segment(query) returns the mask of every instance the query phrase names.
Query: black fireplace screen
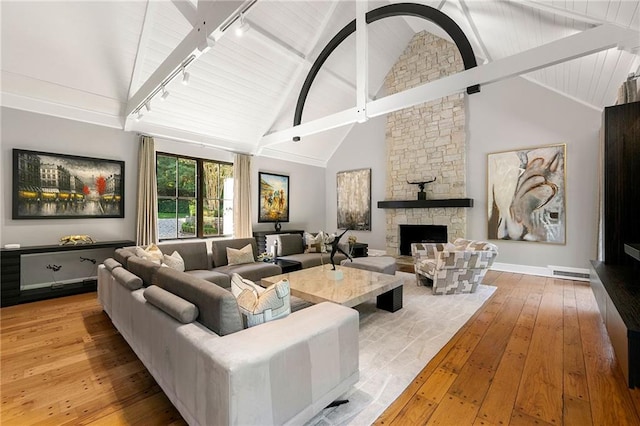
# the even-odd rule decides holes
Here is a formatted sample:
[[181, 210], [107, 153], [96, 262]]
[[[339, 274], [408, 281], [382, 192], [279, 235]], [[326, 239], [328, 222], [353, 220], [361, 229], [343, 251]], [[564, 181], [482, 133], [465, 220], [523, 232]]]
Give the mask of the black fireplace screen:
[[447, 233], [447, 226], [441, 225], [400, 225], [400, 255], [411, 255], [411, 244], [427, 242], [432, 243], [446, 243], [448, 238]]

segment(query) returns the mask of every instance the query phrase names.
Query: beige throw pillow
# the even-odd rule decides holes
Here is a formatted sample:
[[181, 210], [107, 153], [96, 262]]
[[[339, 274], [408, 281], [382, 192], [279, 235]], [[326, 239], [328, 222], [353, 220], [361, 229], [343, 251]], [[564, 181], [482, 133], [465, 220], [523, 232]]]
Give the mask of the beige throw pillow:
[[154, 263], [161, 264], [163, 260], [163, 254], [161, 250], [160, 250], [158, 246], [152, 243], [145, 250], [141, 247], [136, 247], [135, 252], [136, 256], [150, 261]]
[[163, 264], [176, 270], [180, 272], [185, 272], [185, 264], [183, 259], [180, 254], [175, 250], [170, 256], [166, 254], [163, 255]]
[[226, 249], [228, 261], [228, 266], [242, 264], [251, 263], [255, 262], [252, 246], [251, 244], [248, 244], [240, 250], [228, 247]]
[[248, 289], [243, 290], [236, 299], [246, 327], [250, 327], [264, 323], [273, 320], [285, 317], [291, 313], [290, 300], [290, 290], [289, 281], [285, 279], [270, 286], [259, 295]]
[[234, 297], [238, 298], [242, 291], [247, 290], [253, 292], [257, 297], [266, 290], [264, 288], [256, 284], [252, 281], [247, 279], [242, 278], [239, 274], [233, 272], [231, 279], [231, 290]]

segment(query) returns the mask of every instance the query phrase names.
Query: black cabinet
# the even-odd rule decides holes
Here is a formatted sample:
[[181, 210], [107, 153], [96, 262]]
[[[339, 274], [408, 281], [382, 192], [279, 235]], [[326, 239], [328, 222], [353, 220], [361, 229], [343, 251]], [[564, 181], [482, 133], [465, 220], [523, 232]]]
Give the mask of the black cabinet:
[[634, 260], [624, 252], [624, 243], [640, 243], [640, 102], [634, 102], [605, 108], [604, 113], [604, 260], [605, 264], [623, 264], [632, 265]]
[[601, 315], [615, 352], [630, 388], [640, 387], [640, 271], [631, 266], [623, 265], [607, 265], [601, 262], [592, 261], [590, 283]]
[[301, 230], [282, 230], [278, 231], [272, 230], [266, 231], [254, 231], [253, 235], [256, 240], [258, 251], [258, 253], [262, 253], [266, 252], [266, 235], [283, 234], [298, 234], [303, 235], [305, 231]]
[[[97, 282], [95, 277], [79, 277], [75, 280], [66, 280], [62, 285], [52, 285], [26, 289], [21, 287], [21, 273], [23, 256], [69, 252], [78, 252], [79, 257], [86, 250], [117, 248], [134, 245], [134, 241], [122, 240], [118, 241], [98, 242], [90, 244], [66, 245], [49, 245], [25, 247], [14, 249], [2, 249], [0, 253], [0, 283], [0, 306], [4, 307], [28, 302], [81, 293], [95, 291]], [[84, 259], [89, 261], [93, 259]]]

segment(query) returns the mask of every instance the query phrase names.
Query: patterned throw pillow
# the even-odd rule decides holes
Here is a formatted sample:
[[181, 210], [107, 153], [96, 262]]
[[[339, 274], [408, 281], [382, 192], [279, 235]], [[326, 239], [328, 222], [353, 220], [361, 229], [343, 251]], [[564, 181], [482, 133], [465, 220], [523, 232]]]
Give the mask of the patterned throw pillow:
[[166, 254], [163, 255], [163, 264], [176, 270], [180, 272], [185, 272], [185, 264], [183, 259], [180, 254], [175, 250], [170, 256]]
[[322, 231], [321, 231], [315, 236], [307, 232], [304, 233], [305, 253], [319, 253], [324, 252], [324, 235]]
[[248, 244], [240, 250], [228, 247], [226, 249], [228, 261], [228, 266], [242, 264], [251, 263], [255, 262], [252, 245]]
[[264, 323], [273, 320], [285, 317], [291, 313], [290, 300], [290, 288], [288, 280], [282, 280], [270, 286], [259, 295], [248, 289], [243, 290], [236, 299], [246, 327], [250, 327]]
[[234, 297], [238, 298], [242, 291], [247, 290], [253, 292], [257, 297], [266, 290], [264, 288], [256, 284], [252, 281], [247, 279], [242, 278], [239, 274], [233, 272], [231, 279], [231, 290]]
[[152, 243], [145, 250], [141, 247], [136, 247], [135, 252], [136, 256], [150, 261], [154, 263], [161, 264], [163, 260], [163, 254], [159, 247]]

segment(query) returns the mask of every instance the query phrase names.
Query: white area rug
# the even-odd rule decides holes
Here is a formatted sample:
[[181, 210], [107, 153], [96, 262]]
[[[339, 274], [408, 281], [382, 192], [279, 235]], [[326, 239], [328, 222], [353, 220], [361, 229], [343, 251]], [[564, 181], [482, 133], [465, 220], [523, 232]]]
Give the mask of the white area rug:
[[309, 421], [306, 425], [371, 425], [382, 413], [404, 390], [425, 366], [495, 291], [496, 287], [480, 285], [475, 293], [469, 294], [434, 296], [431, 287], [417, 287], [414, 274], [396, 272], [406, 280], [403, 289], [403, 308], [395, 313], [379, 310], [375, 307], [375, 299], [356, 307], [360, 314], [360, 381], [340, 399], [349, 399], [349, 403], [333, 408], [326, 409]]

